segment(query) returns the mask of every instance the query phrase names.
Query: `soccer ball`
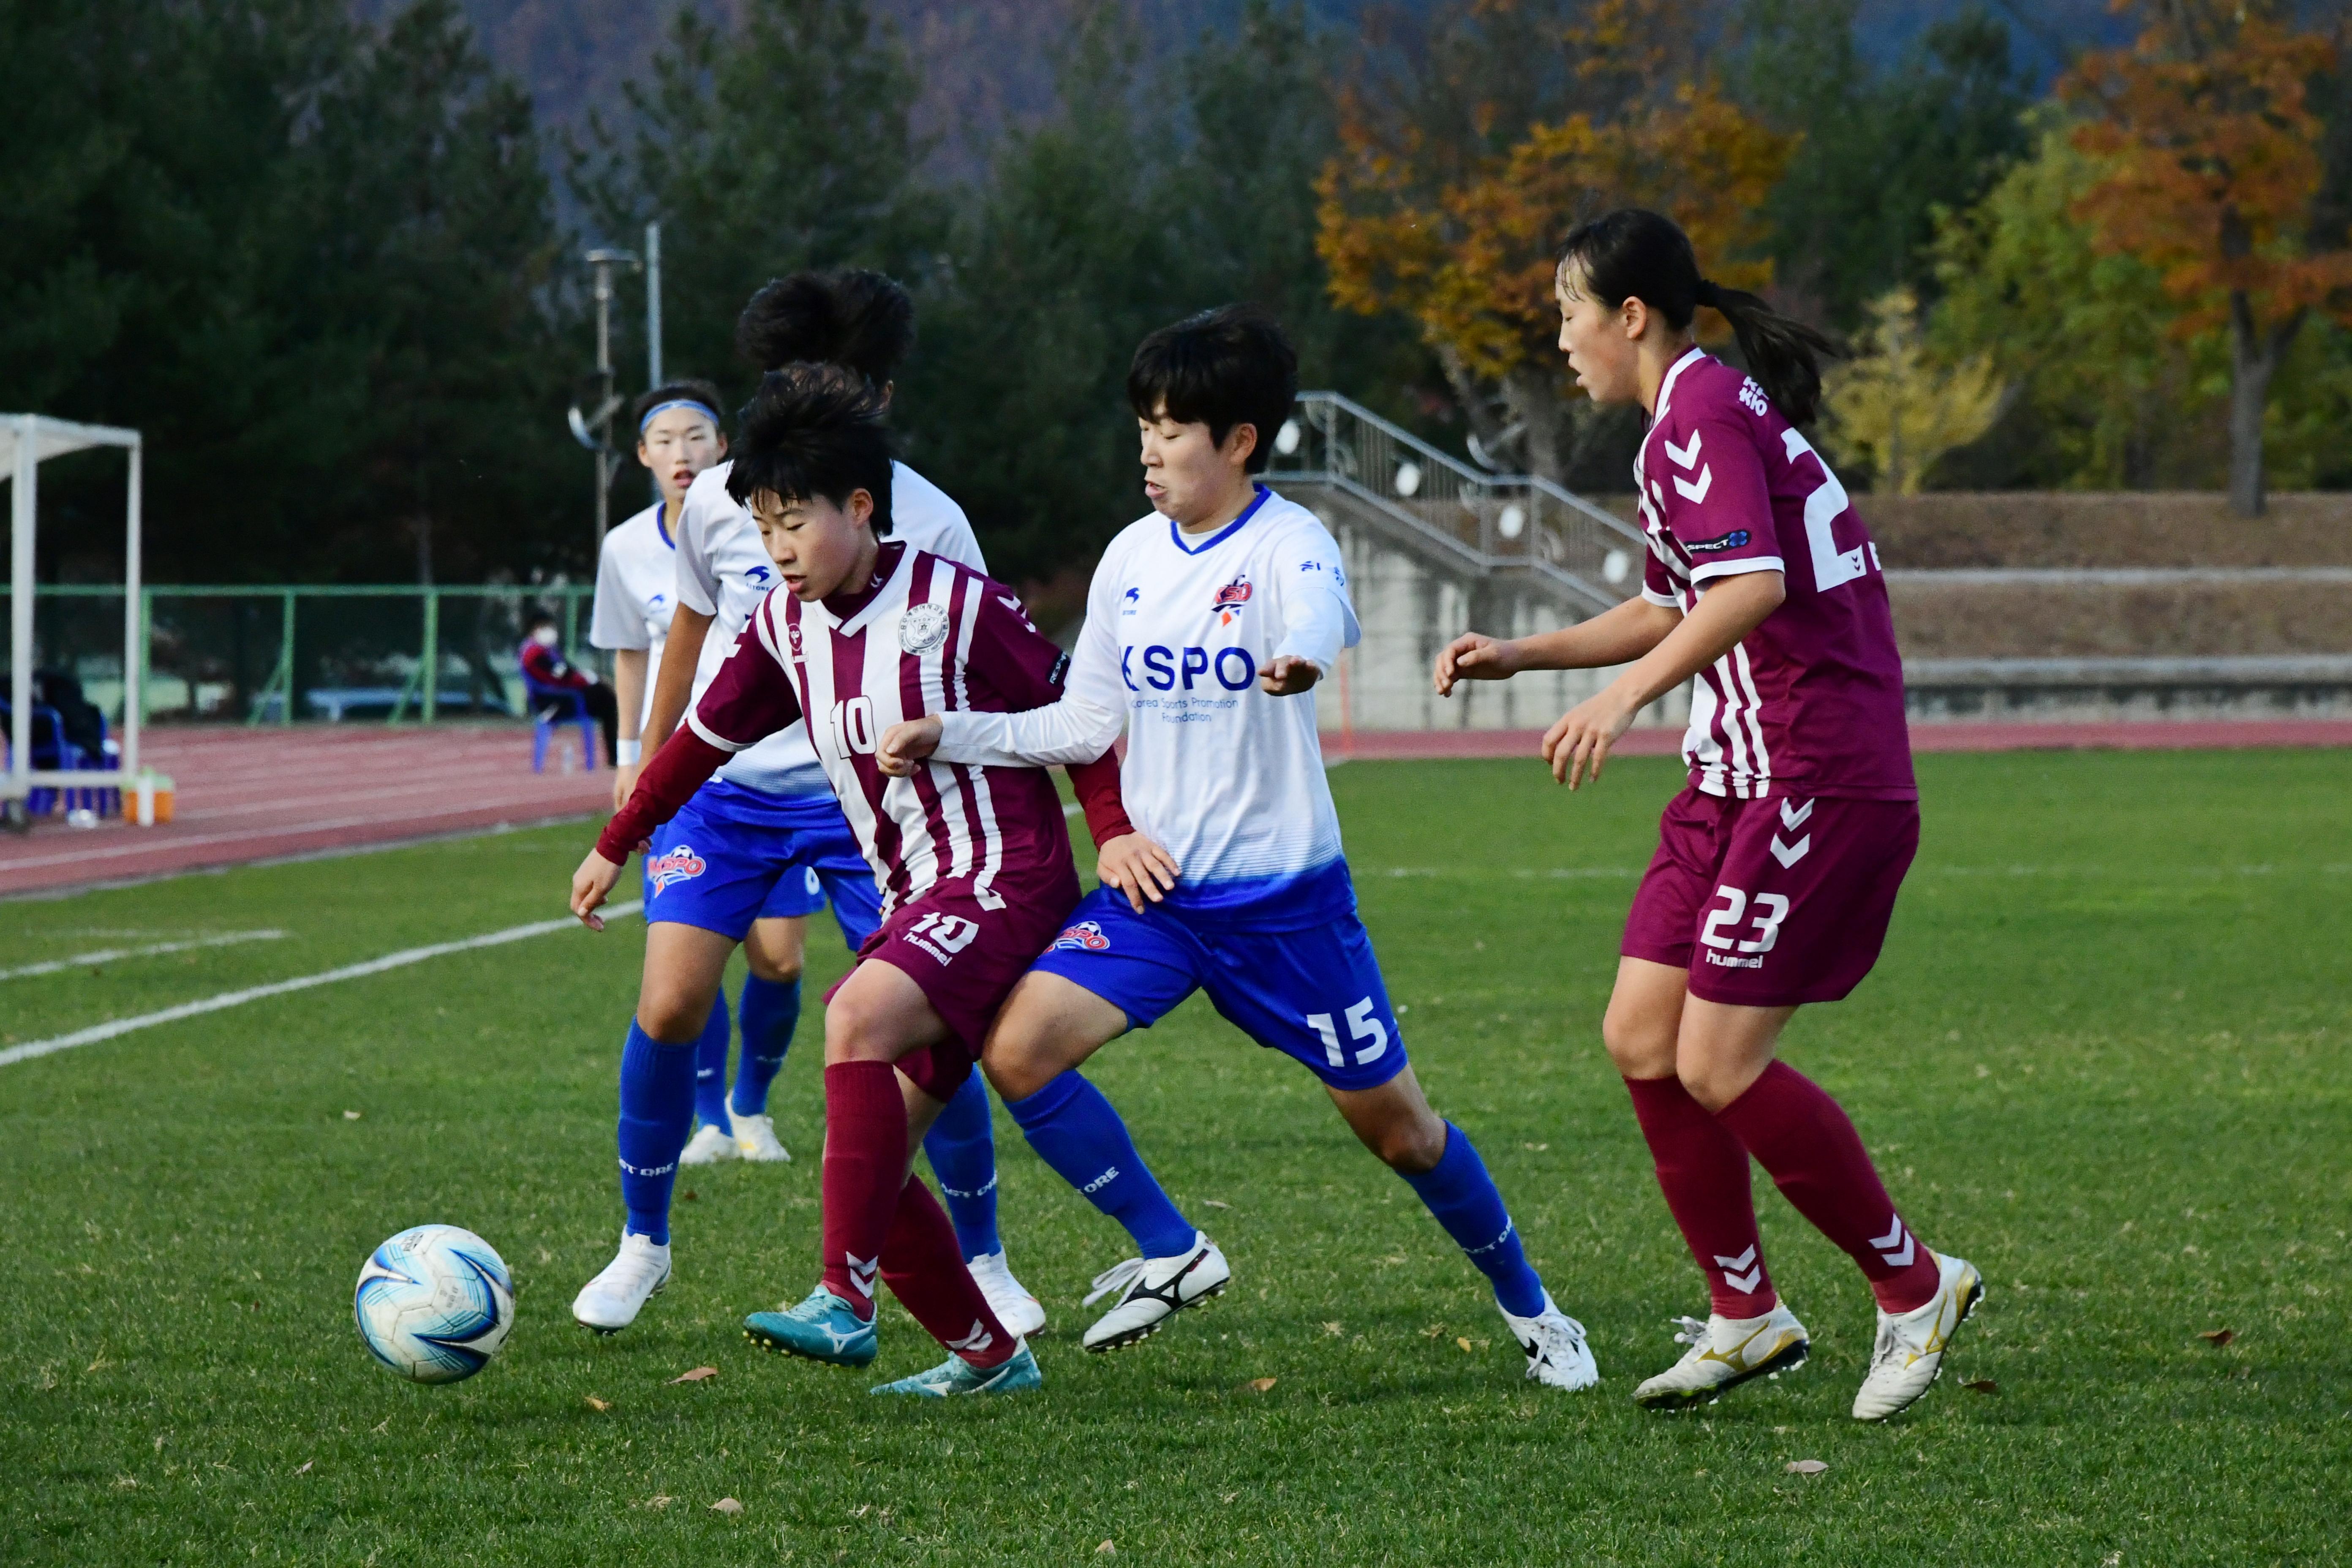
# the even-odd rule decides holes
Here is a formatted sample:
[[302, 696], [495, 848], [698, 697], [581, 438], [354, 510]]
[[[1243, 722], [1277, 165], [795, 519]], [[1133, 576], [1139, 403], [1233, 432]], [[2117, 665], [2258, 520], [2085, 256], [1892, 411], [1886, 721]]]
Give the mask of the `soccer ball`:
[[499, 1349], [513, 1324], [513, 1289], [509, 1271], [496, 1251], [483, 1239], [462, 1227], [427, 1224], [405, 1230], [383, 1242], [361, 1270], [353, 1306], [359, 1331], [368, 1349], [383, 1366], [422, 1384], [444, 1384], [462, 1380], [478, 1372]]

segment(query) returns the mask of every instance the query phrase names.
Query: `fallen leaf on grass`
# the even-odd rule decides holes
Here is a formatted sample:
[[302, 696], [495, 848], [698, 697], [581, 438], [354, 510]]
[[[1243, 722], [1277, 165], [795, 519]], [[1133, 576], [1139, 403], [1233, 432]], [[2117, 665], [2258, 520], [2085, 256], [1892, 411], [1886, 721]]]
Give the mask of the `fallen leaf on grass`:
[[694, 1190], [688, 1189], [679, 1194], [682, 1201], [698, 1201], [698, 1194]]
[[600, 1413], [608, 1412], [612, 1407], [612, 1403], [593, 1394], [584, 1395], [585, 1402], [591, 1409]]
[[699, 1366], [691, 1369], [668, 1381], [670, 1384], [699, 1383], [718, 1375], [718, 1369], [713, 1366]]
[[307, 1460], [292, 1473], [298, 1477], [308, 1472], [312, 1468], [315, 1460]]
[[1212, 1199], [1201, 1199], [1203, 1206], [1223, 1210], [1229, 1210], [1232, 1205], [1228, 1203], [1223, 1201]]
[[1963, 1389], [1981, 1394], [1990, 1395], [1998, 1393], [1998, 1385], [1995, 1380], [1988, 1378], [1964, 1381], [1960, 1385]]
[[744, 1504], [731, 1497], [724, 1497], [710, 1505], [710, 1510], [730, 1517], [741, 1514], [744, 1510]]
[[1096, 1550], [1096, 1554], [1116, 1554], [1116, 1548], [1114, 1542], [1107, 1538]]
[[1344, 1333], [1344, 1324], [1339, 1321], [1325, 1321], [1320, 1325], [1327, 1335], [1337, 1337]]
[[1473, 1348], [1471, 1340], [1466, 1336], [1457, 1336], [1455, 1342], [1462, 1351], [1465, 1352], [1471, 1352]]
[[1249, 1380], [1244, 1386], [1255, 1392], [1262, 1394], [1268, 1392], [1276, 1385], [1277, 1379], [1273, 1376], [1265, 1376]]
[[2232, 1329], [2225, 1328], [2200, 1332], [2199, 1337], [2218, 1348], [2228, 1345], [2236, 1337]]
[[666, 1494], [656, 1494], [646, 1500], [644, 1506], [656, 1510], [665, 1510], [675, 1499]]
[[362, 1119], [362, 1112], [356, 1110], [347, 1110], [342, 1112], [343, 1119], [347, 1121], [357, 1121]]
[[1789, 1462], [1786, 1467], [1787, 1473], [1804, 1475], [1813, 1475], [1822, 1473], [1829, 1468], [1826, 1463], [1816, 1459], [1801, 1459]]

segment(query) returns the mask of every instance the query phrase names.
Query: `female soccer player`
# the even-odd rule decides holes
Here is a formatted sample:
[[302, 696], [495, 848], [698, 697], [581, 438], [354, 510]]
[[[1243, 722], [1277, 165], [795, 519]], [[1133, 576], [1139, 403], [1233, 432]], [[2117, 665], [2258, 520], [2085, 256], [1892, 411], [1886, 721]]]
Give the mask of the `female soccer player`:
[[[1435, 689], [1528, 670], [1629, 666], [1611, 685], [1550, 727], [1543, 755], [1570, 790], [1601, 769], [1641, 707], [1695, 676], [1685, 754], [1691, 781], [1664, 813], [1659, 847], [1633, 900], [1602, 1037], [1630, 1091], [1668, 1205], [1711, 1288], [1709, 1321], [1684, 1321], [1686, 1354], [1635, 1393], [1646, 1407], [1678, 1409], [1805, 1359], [1809, 1338], [1768, 1279], [1749, 1193], [1751, 1153], [1800, 1213], [1858, 1261], [1879, 1303], [1875, 1345], [1853, 1415], [1883, 1421], [1921, 1397], [1937, 1378], [1949, 1338], [1983, 1294], [1977, 1268], [1922, 1246], [1896, 1212], [1843, 1110], [1820, 1088], [1774, 1057], [1782, 1028], [1800, 1005], [1845, 997], [1874, 965], [1920, 830], [1896, 647], [1876, 551], [1838, 480], [1796, 427], [1814, 415], [1824, 339], [1746, 293], [1703, 280], [1688, 237], [1658, 214], [1622, 209], [1575, 228], [1557, 269], [1562, 348], [1584, 391], [1601, 405], [1639, 402], [1652, 420], [1633, 472], [1650, 543], [1643, 596], [1572, 627], [1508, 642], [1469, 633], [1439, 654]], [[1753, 374], [1725, 365], [1696, 346], [1689, 325], [1701, 304], [1729, 319]]]
[[1179, 1212], [1142, 1163], [1113, 1109], [1076, 1068], [1111, 1038], [1158, 1021], [1197, 988], [1259, 1045], [1292, 1055], [1319, 1078], [1351, 1131], [1412, 1187], [1488, 1279], [1534, 1379], [1573, 1390], [1599, 1379], [1581, 1326], [1559, 1310], [1528, 1262], [1503, 1201], [1469, 1138], [1430, 1109], [1413, 1072], [1355, 900], [1321, 757], [1311, 689], [1359, 634], [1336, 542], [1315, 516], [1255, 482], [1296, 395], [1296, 356], [1277, 323], [1259, 310], [1229, 306], [1154, 331], [1136, 352], [1127, 388], [1139, 422], [1149, 514], [1116, 538], [1097, 570], [1066, 699], [1025, 713], [934, 712], [884, 740], [887, 767], [930, 755], [964, 765], [1085, 761], [1129, 730], [1122, 790], [1151, 848], [1145, 875], [1106, 865], [1102, 881], [1013, 994], [986, 1047], [986, 1071], [1039, 1155], [1133, 1236], [1142, 1255], [1097, 1279], [1095, 1293], [1118, 1299], [1083, 1340], [1095, 1352], [1139, 1342], [1181, 1309], [1223, 1289], [1231, 1272], [1221, 1252]]
[[[643, 725], [676, 604], [676, 530], [686, 494], [694, 478], [723, 459], [726, 450], [716, 387], [706, 381], [684, 380], [650, 390], [637, 400], [634, 412], [640, 428], [636, 458], [655, 477], [660, 500], [607, 532], [600, 554], [590, 641], [612, 654], [619, 731], [613, 804], [616, 811], [627, 801], [640, 770]], [[726, 1109], [727, 1066], [730, 1020], [723, 994], [715, 997], [696, 1047], [695, 1110], [702, 1123], [678, 1157], [679, 1163], [706, 1163], [739, 1153]], [[643, 900], [652, 906], [656, 889], [647, 872]]]
[[[626, 1221], [619, 1252], [575, 1300], [575, 1319], [604, 1332], [625, 1327], [669, 1276], [667, 1215], [678, 1156], [787, 1160], [765, 1106], [799, 1020], [806, 919], [829, 902], [851, 952], [862, 947], [880, 920], [880, 893], [803, 729], [794, 726], [739, 754], [662, 829], [647, 868], [647, 946], [638, 1010], [623, 1064], [619, 1138]], [[721, 461], [690, 484], [677, 519], [675, 617], [644, 736], [656, 750], [715, 677], [735, 638], [777, 579], [754, 519], [728, 491], [732, 466]], [[843, 363], [884, 390], [913, 342], [913, 304], [898, 283], [876, 271], [803, 272], [769, 283], [751, 297], [738, 323], [739, 347], [769, 369], [796, 361]], [[1044, 1326], [1044, 1308], [1010, 1271], [996, 1225], [995, 1165], [988, 1096], [975, 1074], [923, 1141], [971, 1267], [1001, 1315], [1022, 1334]], [[982, 553], [964, 514], [950, 498], [904, 464], [893, 464], [894, 538], [982, 571]], [[714, 1027], [723, 966], [739, 942], [750, 967], [739, 999], [743, 1050], [731, 1096], [683, 1048]], [[706, 1130], [686, 1142], [698, 1098]], [[711, 1130], [732, 1127], [732, 1143]]]
[[[590, 924], [632, 849], [728, 758], [808, 717], [814, 748], [884, 892], [882, 921], [827, 1003], [822, 1281], [798, 1307], [747, 1318], [746, 1335], [766, 1347], [838, 1364], [865, 1365], [876, 1356], [875, 1276], [952, 1352], [939, 1368], [876, 1391], [936, 1396], [1035, 1388], [1039, 1373], [1022, 1337], [1001, 1322], [962, 1259], [949, 1219], [910, 1169], [911, 1142], [971, 1074], [985, 1028], [1013, 983], [1059, 927], [1078, 895], [1064, 816], [1051, 781], [1038, 768], [932, 766], [912, 779], [884, 778], [872, 755], [878, 733], [914, 707], [1012, 709], [1053, 701], [1066, 661], [1001, 585], [954, 562], [881, 536], [890, 533], [893, 476], [879, 392], [842, 366], [797, 365], [770, 376], [743, 416], [730, 490], [751, 505], [784, 591], [765, 597], [683, 730], [669, 741], [574, 876], [572, 909]], [[1072, 774], [1093, 816], [1117, 812], [1117, 763], [1103, 758]]]

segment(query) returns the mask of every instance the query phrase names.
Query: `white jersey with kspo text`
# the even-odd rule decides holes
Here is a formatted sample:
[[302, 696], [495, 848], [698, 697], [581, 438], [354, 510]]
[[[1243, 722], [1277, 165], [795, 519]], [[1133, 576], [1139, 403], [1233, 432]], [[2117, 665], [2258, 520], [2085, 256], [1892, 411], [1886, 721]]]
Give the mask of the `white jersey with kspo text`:
[[645, 713], [649, 713], [662, 651], [675, 608], [676, 550], [666, 515], [666, 503], [656, 502], [608, 531], [602, 544], [589, 640], [593, 647], [608, 650], [642, 650], [647, 653], [644, 701]]
[[1353, 895], [1320, 752], [1315, 693], [1273, 697], [1258, 685], [1258, 674], [1280, 656], [1306, 658], [1328, 675], [1341, 651], [1361, 637], [1336, 541], [1314, 513], [1264, 489], [1236, 521], [1205, 538], [1188, 535], [1156, 512], [1129, 526], [1108, 548], [1092, 579], [1087, 615], [1061, 702], [1029, 712], [944, 714], [940, 758], [968, 763], [1091, 761], [1126, 727], [1129, 742], [1120, 778], [1126, 810], [1136, 827], [1167, 847], [1180, 866], [1179, 886], [1163, 907], [1203, 929], [1302, 930], [1353, 910]]
[[[677, 535], [677, 603], [716, 620], [704, 641], [691, 699], [698, 701], [757, 605], [780, 582], [751, 514], [726, 490], [732, 463], [722, 462], [695, 478], [682, 506]], [[903, 463], [893, 463], [890, 539], [985, 572], [982, 552], [964, 512], [949, 496]], [[827, 794], [828, 783], [803, 729], [797, 725], [740, 752], [717, 776], [772, 795]]]

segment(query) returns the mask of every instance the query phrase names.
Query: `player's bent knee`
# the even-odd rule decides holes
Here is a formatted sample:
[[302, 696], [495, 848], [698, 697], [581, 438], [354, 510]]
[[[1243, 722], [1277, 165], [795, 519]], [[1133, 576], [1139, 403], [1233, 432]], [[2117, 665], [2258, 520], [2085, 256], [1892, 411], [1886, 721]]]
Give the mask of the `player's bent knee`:
[[1631, 1079], [1647, 1079], [1669, 1076], [1675, 1068], [1675, 1035], [1671, 1027], [1661, 1027], [1656, 1020], [1612, 1006], [1604, 1016], [1601, 1032], [1604, 1047], [1620, 1075]]
[[1418, 1175], [1434, 1169], [1444, 1157], [1447, 1135], [1444, 1122], [1438, 1121], [1433, 1129], [1406, 1121], [1381, 1130], [1373, 1144], [1374, 1152], [1390, 1167], [1402, 1174]]
[[642, 997], [636, 1012], [636, 1023], [644, 1032], [660, 1044], [684, 1046], [698, 1041], [708, 1021], [710, 1004], [706, 1001], [696, 1006], [697, 999], [668, 992], [660, 992]]
[[747, 946], [745, 951], [748, 969], [751, 974], [765, 983], [775, 984], [791, 984], [802, 979], [803, 970], [797, 959], [788, 964], [771, 962], [757, 950]]
[[1753, 1074], [1741, 1075], [1713, 1064], [1678, 1067], [1676, 1073], [1690, 1097], [1711, 1114], [1719, 1112], [1738, 1098], [1753, 1079]]

